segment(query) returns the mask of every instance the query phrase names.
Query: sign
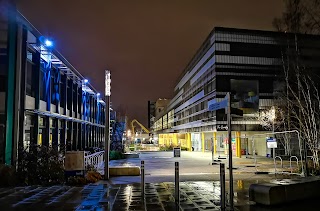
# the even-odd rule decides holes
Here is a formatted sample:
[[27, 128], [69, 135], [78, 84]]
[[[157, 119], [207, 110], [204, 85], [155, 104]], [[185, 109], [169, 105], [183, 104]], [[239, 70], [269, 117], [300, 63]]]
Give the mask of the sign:
[[180, 157], [181, 155], [181, 148], [179, 147], [175, 147], [177, 148], [173, 148], [174, 157]]
[[226, 98], [220, 102], [216, 102], [216, 100], [214, 99], [208, 102], [208, 107], [209, 111], [213, 111], [221, 109], [227, 108], [228, 103], [228, 99]]
[[267, 140], [267, 147], [270, 148], [277, 148], [277, 142], [275, 138], [267, 138], [266, 142]]
[[217, 125], [217, 130], [228, 130], [228, 126], [226, 125]]
[[105, 96], [110, 96], [111, 94], [111, 75], [110, 71], [106, 70], [105, 73]]
[[65, 155], [65, 171], [81, 171], [85, 170], [84, 153], [84, 151], [67, 151]]

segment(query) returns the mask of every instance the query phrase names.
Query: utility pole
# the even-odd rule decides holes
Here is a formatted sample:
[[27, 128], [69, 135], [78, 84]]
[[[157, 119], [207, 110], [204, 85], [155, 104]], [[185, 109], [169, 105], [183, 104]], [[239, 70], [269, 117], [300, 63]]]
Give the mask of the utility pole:
[[234, 197], [233, 188], [233, 173], [232, 152], [232, 144], [231, 125], [231, 95], [229, 91], [227, 94], [228, 103], [227, 108], [227, 116], [228, 134], [228, 140], [229, 158], [229, 196], [230, 210], [233, 210], [234, 205], [233, 201]]
[[105, 164], [104, 169], [104, 179], [107, 180], [109, 179], [109, 160], [110, 142], [110, 104], [111, 86], [111, 76], [110, 71], [106, 70], [105, 73], [105, 101], [106, 105], [105, 112], [105, 153], [104, 160]]

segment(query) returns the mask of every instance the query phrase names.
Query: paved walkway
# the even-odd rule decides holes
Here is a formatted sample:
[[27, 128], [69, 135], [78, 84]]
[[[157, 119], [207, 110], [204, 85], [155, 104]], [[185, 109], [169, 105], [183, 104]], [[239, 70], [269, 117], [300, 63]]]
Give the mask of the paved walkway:
[[[7, 211], [15, 210], [50, 211], [67, 211], [71, 210], [82, 211], [96, 211], [100, 210], [127, 211], [131, 210], [152, 211], [171, 211], [176, 210], [176, 206], [174, 198], [174, 183], [158, 183], [146, 184], [145, 189], [145, 198], [141, 197], [141, 188], [140, 184], [113, 185], [109, 185], [105, 182], [101, 180], [100, 184], [92, 184], [81, 187], [60, 186], [44, 187], [28, 186], [30, 187], [0, 188], [0, 210]], [[192, 182], [180, 182], [180, 203], [179, 210], [184, 211], [210, 210], [215, 211], [219, 211], [220, 197], [220, 187], [219, 182], [211, 182], [196, 181]], [[244, 181], [234, 183], [235, 191], [235, 211], [262, 211], [277, 210], [285, 211], [306, 210], [310, 211], [318, 209], [317, 199], [302, 202], [292, 203], [283, 206], [275, 207], [270, 207], [255, 205], [248, 201], [248, 185], [258, 181]]]
[[[141, 152], [140, 157], [138, 158], [118, 160], [114, 160], [110, 162], [110, 166], [140, 166], [141, 160], [145, 160], [145, 181], [149, 183], [172, 182], [174, 181], [174, 163], [179, 161], [180, 167], [180, 181], [219, 181], [220, 173], [219, 165], [212, 165], [211, 153], [191, 152], [182, 152], [182, 153], [180, 158], [174, 158], [172, 152]], [[242, 158], [234, 158], [233, 166], [236, 168], [233, 171], [235, 180], [252, 180], [271, 179], [275, 178], [274, 171], [274, 166], [273, 159], [267, 158], [258, 158], [257, 163], [257, 169], [255, 167], [254, 159]], [[125, 177], [112, 177], [110, 180], [112, 184], [121, 184], [140, 183], [140, 176], [132, 177], [123, 176]], [[225, 163], [226, 171], [226, 179], [228, 180], [229, 175], [227, 159], [221, 159], [221, 163]], [[280, 168], [280, 163], [277, 163], [277, 171], [289, 170], [287, 163], [284, 169]], [[260, 172], [269, 172], [272, 174], [256, 174], [257, 170]], [[296, 167], [295, 162], [292, 167]]]

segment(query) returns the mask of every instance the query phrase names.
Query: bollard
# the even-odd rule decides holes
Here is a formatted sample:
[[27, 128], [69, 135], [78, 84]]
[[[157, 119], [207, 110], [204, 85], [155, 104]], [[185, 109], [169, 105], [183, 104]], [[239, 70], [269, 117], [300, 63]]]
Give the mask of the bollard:
[[220, 200], [221, 210], [224, 211], [226, 207], [225, 202], [225, 165], [224, 163], [220, 163]]
[[180, 195], [179, 180], [179, 162], [175, 162], [175, 198], [176, 210], [179, 211], [180, 209]]
[[144, 161], [141, 161], [141, 195], [142, 199], [144, 199], [145, 193], [145, 172]]

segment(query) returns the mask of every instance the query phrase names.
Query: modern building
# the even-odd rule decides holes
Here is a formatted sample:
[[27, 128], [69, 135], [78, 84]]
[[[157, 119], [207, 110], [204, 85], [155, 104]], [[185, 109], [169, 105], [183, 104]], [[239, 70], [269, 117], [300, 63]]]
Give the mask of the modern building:
[[153, 101], [148, 101], [148, 128], [152, 128], [150, 127], [154, 124], [155, 114], [155, 103], [157, 102]]
[[[251, 138], [257, 134], [266, 133], [258, 120], [259, 112], [273, 106], [275, 84], [280, 80], [283, 73], [282, 64], [282, 52], [285, 52], [289, 45], [293, 48], [295, 37], [299, 39], [301, 57], [305, 65], [320, 69], [320, 40], [318, 36], [304, 35], [295, 35], [287, 33], [216, 27], [211, 32], [194, 56], [185, 69], [179, 81], [174, 88], [174, 96], [164, 111], [156, 116], [153, 131], [158, 136], [159, 144], [170, 145], [179, 145], [195, 151], [210, 151], [214, 148], [214, 152], [221, 155], [226, 154], [227, 144], [227, 122], [225, 110], [209, 111], [210, 105], [223, 100], [227, 93], [231, 91], [233, 106], [243, 110], [243, 117], [232, 117], [232, 141], [234, 152], [239, 156], [241, 152], [247, 151], [253, 154]], [[256, 151], [258, 155], [264, 156], [268, 153], [265, 137], [257, 138]]]
[[99, 94], [86, 78], [81, 75], [54, 47], [54, 43], [50, 39], [45, 37], [13, 7], [3, 9], [3, 4], [1, 8], [0, 17], [0, 163], [16, 164], [19, 149], [27, 149], [32, 144], [48, 146], [61, 150], [82, 150], [88, 147], [98, 146], [104, 141], [105, 105]]

